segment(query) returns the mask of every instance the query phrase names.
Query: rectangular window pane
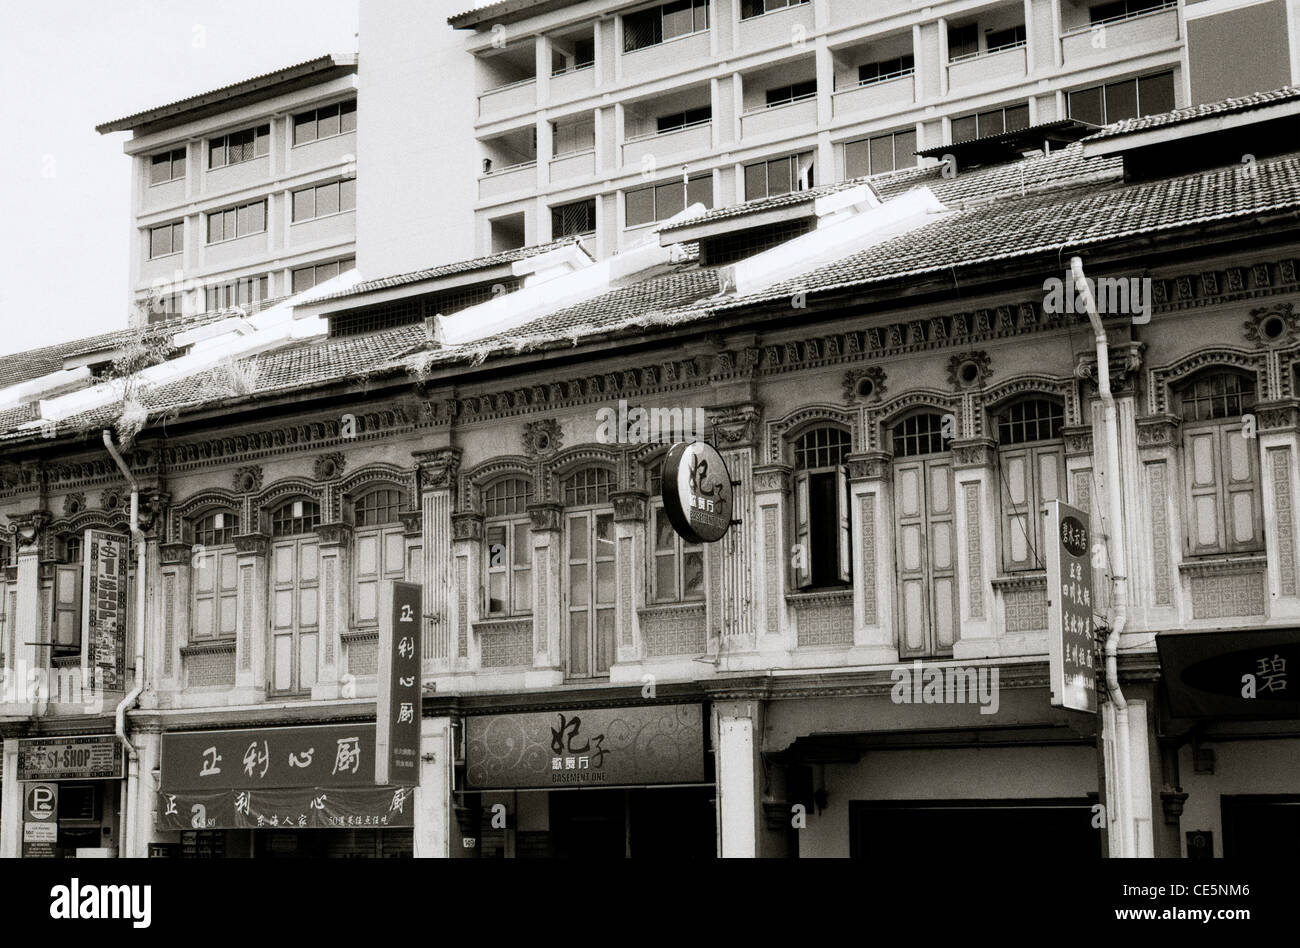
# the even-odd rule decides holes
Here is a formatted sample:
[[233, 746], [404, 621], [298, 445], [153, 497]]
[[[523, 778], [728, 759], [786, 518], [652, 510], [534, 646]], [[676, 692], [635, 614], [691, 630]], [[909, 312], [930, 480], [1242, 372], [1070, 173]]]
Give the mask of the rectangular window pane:
[[655, 190], [656, 214], [656, 220], [663, 221], [681, 212], [685, 206], [685, 189], [679, 181], [674, 183], [657, 186]]
[[690, 179], [687, 186], [687, 205], [698, 204], [702, 204], [707, 208], [713, 208], [713, 183], [712, 174]]
[[208, 243], [214, 243], [224, 239], [223, 228], [223, 224], [224, 216], [222, 212], [215, 212], [208, 215]]
[[293, 193], [293, 221], [307, 220], [315, 216], [315, 194], [314, 189], [309, 188]]
[[266, 202], [262, 201], [249, 206], [249, 233], [258, 233], [266, 230]]
[[692, 5], [690, 0], [678, 0], [678, 2], [667, 4], [662, 8], [663, 24], [663, 38], [666, 40], [692, 32]]
[[654, 209], [655, 191], [654, 187], [648, 187], [625, 192], [625, 224], [629, 227], [636, 226], [650, 222], [655, 219]]
[[341, 111], [340, 130], [345, 133], [355, 131], [356, 127], [356, 101], [352, 100], [341, 105]]
[[339, 117], [339, 105], [325, 106], [318, 111], [318, 137], [322, 138], [336, 135], [340, 132]]
[[951, 120], [951, 138], [954, 143], [977, 138], [977, 121], [976, 116], [972, 115]]
[[1138, 104], [1141, 116], [1171, 111], [1175, 108], [1172, 72], [1138, 79]]
[[153, 156], [151, 164], [151, 184], [159, 184], [171, 180], [171, 157], [167, 154]]
[[512, 540], [513, 546], [512, 553], [514, 566], [526, 568], [531, 566], [532, 552], [530, 525], [526, 522], [521, 522], [513, 525], [513, 533]]
[[745, 167], [745, 197], [747, 201], [765, 197], [767, 192], [766, 164], [762, 163]]
[[216, 138], [209, 141], [210, 157], [209, 168], [216, 168], [224, 166], [226, 162], [226, 150], [224, 138]]
[[257, 128], [256, 133], [256, 142], [254, 152], [255, 156], [263, 156], [269, 154], [269, 125], [264, 125]]
[[894, 162], [895, 169], [914, 167], [917, 161], [916, 150], [916, 134], [914, 129], [909, 131], [894, 133]]
[[1100, 87], [1076, 91], [1069, 94], [1069, 114], [1071, 118], [1097, 125], [1105, 124], [1102, 106], [1102, 91]]
[[853, 141], [845, 144], [845, 167], [846, 175], [849, 179], [870, 175], [870, 142], [866, 140]]
[[1029, 113], [1027, 104], [1006, 108], [1004, 117], [1005, 121], [1004, 126], [1006, 131], [1018, 131], [1029, 127]]
[[315, 113], [310, 112], [294, 116], [294, 145], [313, 141], [318, 137], [315, 117]]
[[338, 184], [321, 185], [316, 188], [316, 215], [321, 216], [336, 213], [340, 210], [339, 203], [340, 192]]
[[157, 257], [171, 253], [171, 229], [169, 225], [164, 227], [156, 228], [151, 231], [151, 257]]
[[356, 179], [347, 179], [340, 182], [341, 203], [340, 210], [355, 210]]
[[507, 574], [503, 572], [494, 572], [489, 574], [488, 605], [488, 613], [493, 614], [501, 614], [507, 611], [506, 591], [507, 587]]
[[1107, 124], [1137, 117], [1137, 84], [1134, 79], [1121, 82], [1107, 84], [1105, 88], [1105, 99]]
[[1001, 134], [1006, 130], [1004, 122], [1004, 109], [995, 109], [977, 114], [977, 132], [979, 137]]
[[236, 209], [236, 236], [243, 236], [252, 232], [251, 227], [252, 220], [251, 217], [252, 205], [245, 205]]
[[663, 601], [676, 600], [676, 556], [668, 555], [655, 557], [655, 590], [657, 599]]
[[697, 551], [684, 551], [683, 562], [683, 598], [703, 598], [704, 592], [704, 567], [703, 552]]
[[881, 136], [870, 140], [870, 161], [873, 175], [893, 170], [893, 141], [892, 136]]
[[790, 159], [782, 159], [768, 163], [767, 167], [768, 173], [768, 196], [787, 194], [792, 190], [791, 169], [792, 163]]

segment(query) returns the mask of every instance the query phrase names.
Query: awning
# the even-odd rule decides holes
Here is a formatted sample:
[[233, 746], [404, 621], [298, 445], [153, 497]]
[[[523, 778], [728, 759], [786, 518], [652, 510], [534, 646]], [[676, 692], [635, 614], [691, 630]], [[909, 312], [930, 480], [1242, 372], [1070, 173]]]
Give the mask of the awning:
[[1178, 718], [1249, 718], [1272, 719], [1300, 717], [1300, 686], [1295, 677], [1300, 665], [1300, 628], [1289, 627], [1272, 629], [1201, 632], [1170, 632], [1157, 635], [1157, 645], [1172, 715]]
[[158, 793], [157, 828], [161, 830], [280, 828], [409, 828], [413, 826], [413, 789], [400, 787], [346, 788], [292, 788]]

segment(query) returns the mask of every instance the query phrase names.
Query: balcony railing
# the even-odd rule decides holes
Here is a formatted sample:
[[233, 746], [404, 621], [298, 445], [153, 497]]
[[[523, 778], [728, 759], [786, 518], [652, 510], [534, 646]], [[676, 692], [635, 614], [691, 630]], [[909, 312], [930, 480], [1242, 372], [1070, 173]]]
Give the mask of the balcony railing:
[[905, 70], [897, 73], [866, 81], [834, 93], [832, 99], [833, 116], [837, 118], [843, 115], [868, 112], [875, 114], [901, 110], [915, 103], [915, 70]]
[[589, 93], [595, 88], [596, 72], [594, 63], [553, 73], [549, 87], [549, 101], [553, 103], [567, 101]]
[[[1063, 63], [1067, 66], [1113, 58], [1119, 50], [1134, 49], [1161, 43], [1176, 43], [1180, 37], [1177, 8], [1176, 3], [1168, 3], [1160, 8], [1107, 19], [1096, 24], [1085, 25], [1063, 32], [1060, 38]], [[1104, 28], [1105, 44], [1099, 47], [1093, 43], [1099, 28]]]
[[962, 89], [1006, 80], [1027, 74], [1027, 50], [1024, 41], [991, 50], [962, 56], [950, 61], [948, 66], [950, 86]]
[[742, 138], [764, 137], [808, 125], [815, 125], [817, 118], [817, 102], [816, 95], [802, 97], [789, 101], [747, 111], [741, 118]]
[[706, 29], [635, 50], [622, 53], [622, 72], [625, 79], [636, 79], [679, 71], [708, 61], [710, 53], [710, 32]]
[[631, 166], [640, 164], [645, 155], [653, 155], [658, 165], [666, 164], [668, 159], [688, 154], [710, 150], [712, 146], [712, 119], [661, 133], [644, 135], [626, 139], [623, 146], [623, 166]]
[[592, 176], [595, 172], [595, 153], [593, 148], [583, 150], [555, 156], [549, 163], [550, 182], [557, 183], [574, 180]]
[[536, 104], [536, 78], [529, 78], [488, 90], [478, 95], [480, 120], [500, 117], [535, 108]]
[[537, 183], [536, 160], [492, 170], [479, 178], [479, 199], [483, 200], [517, 192], [535, 189]]

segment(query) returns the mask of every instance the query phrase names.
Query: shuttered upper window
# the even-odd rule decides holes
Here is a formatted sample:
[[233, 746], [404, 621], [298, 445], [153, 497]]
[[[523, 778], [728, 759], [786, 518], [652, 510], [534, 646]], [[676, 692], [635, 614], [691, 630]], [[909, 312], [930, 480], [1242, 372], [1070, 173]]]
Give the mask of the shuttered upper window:
[[1064, 499], [1064, 445], [1061, 439], [1064, 423], [1064, 408], [1059, 402], [1045, 398], [1026, 398], [1005, 408], [997, 415], [999, 477], [1001, 490], [1003, 568], [1008, 571], [1040, 569], [1045, 568], [1040, 511], [1043, 504], [1049, 500]]
[[834, 426], [821, 426], [810, 429], [799, 436], [793, 446], [795, 466], [794, 486], [796, 551], [792, 557], [795, 587], [803, 589], [839, 586], [851, 580], [851, 549], [849, 537], [849, 501], [846, 462], [851, 443], [850, 433]]

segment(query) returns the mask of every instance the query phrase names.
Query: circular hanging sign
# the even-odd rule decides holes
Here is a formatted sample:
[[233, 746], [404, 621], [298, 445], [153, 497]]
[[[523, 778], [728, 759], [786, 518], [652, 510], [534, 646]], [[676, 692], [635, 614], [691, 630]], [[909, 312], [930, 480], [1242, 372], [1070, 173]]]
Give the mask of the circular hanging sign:
[[662, 498], [665, 511], [675, 531], [691, 543], [715, 542], [726, 534], [732, 522], [733, 500], [732, 486], [728, 470], [720, 453], [709, 444], [699, 441], [674, 443], [665, 456], [662, 469]]

